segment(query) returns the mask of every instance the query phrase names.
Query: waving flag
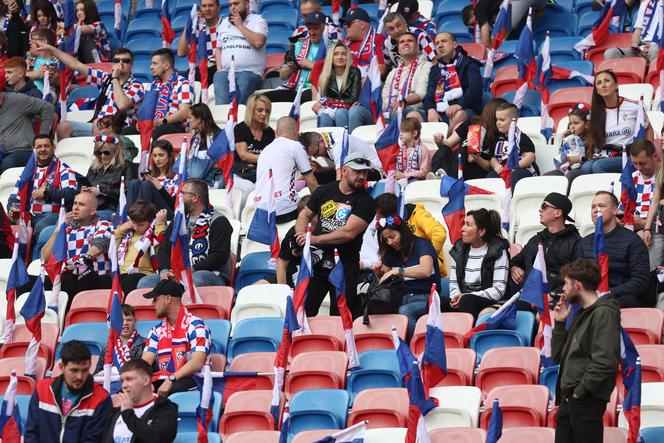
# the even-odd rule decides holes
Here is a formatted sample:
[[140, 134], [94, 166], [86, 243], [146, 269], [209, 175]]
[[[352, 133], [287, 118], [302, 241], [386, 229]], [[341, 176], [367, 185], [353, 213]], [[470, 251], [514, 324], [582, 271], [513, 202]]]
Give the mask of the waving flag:
[[23, 257], [20, 253], [21, 244], [20, 240], [14, 242], [10, 269], [7, 282], [6, 291], [7, 302], [6, 309], [4, 335], [4, 343], [8, 343], [12, 342], [12, 338], [15, 327], [16, 316], [14, 307], [16, 296], [16, 290], [21, 287], [29, 283], [29, 278]]
[[550, 50], [550, 33], [547, 31], [546, 37], [541, 49], [541, 53], [538, 57], [537, 65], [536, 88], [540, 93], [541, 97], [541, 127], [540, 131], [548, 141], [553, 134], [554, 120], [549, 116], [548, 108], [550, 93], [549, 88], [552, 74]]
[[16, 194], [20, 204], [19, 211], [23, 220], [27, 225], [30, 219], [30, 212], [31, 196], [33, 188], [33, 181], [34, 181], [36, 161], [34, 151], [22, 171], [20, 176], [15, 185], [17, 190]]
[[441, 381], [442, 381], [447, 372], [445, 347], [442, 318], [440, 303], [440, 296], [434, 283], [431, 288], [429, 304], [429, 310], [426, 327], [425, 348], [422, 360], [422, 374], [425, 388], [427, 393]]
[[333, 0], [331, 1], [332, 11], [332, 19], [334, 23], [338, 25], [340, 22], [340, 20], [341, 0]]
[[198, 67], [200, 78], [202, 95], [201, 99], [202, 103], [208, 104], [208, 90], [209, 86], [208, 69], [207, 33], [204, 27], [199, 27], [196, 45], [196, 63]]
[[43, 88], [42, 99], [48, 103], [52, 103], [53, 97], [53, 95], [50, 84], [50, 74], [47, 70], [44, 74], [43, 79]]
[[578, 42], [574, 45], [574, 49], [578, 52], [582, 54], [589, 49], [595, 46], [596, 44], [605, 40], [609, 34], [612, 18], [621, 16], [627, 12], [627, 7], [624, 0], [612, 0], [605, 2], [601, 14], [595, 22], [592, 27], [591, 33], [582, 40]]
[[492, 75], [495, 53], [510, 33], [512, 28], [511, 23], [512, 11], [511, 0], [503, 0], [493, 28], [491, 44], [488, 48], [483, 77], [484, 87], [488, 90], [489, 85]]
[[601, 213], [601, 209], [598, 209], [594, 238], [594, 255], [600, 268], [601, 274], [601, 280], [597, 290], [598, 293], [602, 294], [609, 291], [609, 281], [608, 277], [609, 273], [609, 259], [605, 247], [605, 242], [606, 240], [603, 229], [603, 218]]
[[[350, 370], [358, 369], [360, 366], [358, 355], [352, 330], [353, 322], [352, 315], [347, 304], [347, 289], [343, 263], [339, 258], [336, 264], [330, 273], [328, 279], [335, 289], [338, 309], [340, 314], [344, 331], [345, 340], [349, 363], [348, 366]], [[335, 257], [338, 257], [338, 251], [335, 251]]]
[[18, 403], [16, 401], [16, 393], [18, 382], [15, 370], [11, 372], [9, 383], [5, 392], [0, 411], [0, 441], [7, 443], [21, 443], [21, 434], [23, 433]]
[[45, 315], [46, 303], [44, 289], [44, 273], [43, 268], [40, 273], [20, 312], [25, 320], [26, 328], [34, 335], [28, 346], [25, 358], [25, 375], [29, 375], [35, 377], [37, 373], [37, 358], [41, 340], [41, 318]]
[[162, 31], [161, 29], [163, 47], [167, 48], [171, 45], [175, 37], [175, 33], [171, 25], [171, 19], [167, 0], [162, 0], [161, 9], [160, 13], [161, 17]]
[[104, 357], [104, 380], [103, 384], [104, 388], [107, 392], [111, 393], [111, 382], [112, 368], [115, 365], [119, 371], [121, 365], [121, 361], [114, 361], [115, 346], [120, 336], [123, 325], [123, 317], [121, 304], [124, 298], [120, 281], [116, 244], [116, 241], [111, 241], [108, 249], [108, 253], [111, 263], [111, 275], [112, 287], [110, 291], [107, 307], [107, 320], [109, 327], [109, 332], [106, 350]]
[[44, 270], [48, 275], [52, 283], [51, 296], [48, 302], [48, 308], [58, 312], [60, 291], [61, 291], [61, 280], [62, 268], [67, 258], [66, 208], [64, 203], [64, 199], [62, 199], [57, 223], [55, 229], [57, 232], [54, 242], [52, 252], [48, 260], [44, 265]]
[[378, 4], [379, 4], [377, 13], [377, 17], [379, 17], [378, 25], [375, 32], [379, 35], [384, 34], [384, 20], [386, 16], [390, 13], [390, 9], [388, 6], [388, 0], [379, 0]]
[[121, 40], [122, 28], [122, 0], [114, 0], [114, 28], [117, 38]]
[[303, 82], [299, 86], [288, 116], [292, 118], [296, 121], [296, 126], [299, 132], [300, 116], [301, 97], [304, 84]]
[[449, 200], [442, 210], [442, 214], [449, 233], [451, 243], [454, 244], [457, 240], [461, 238], [461, 230], [465, 222], [465, 184], [463, 178], [459, 178], [455, 182], [450, 188], [449, 196]]
[[[441, 197], [446, 198], [450, 198], [451, 191], [452, 187], [458, 180], [450, 176], [445, 175], [441, 177], [440, 186], [440, 193]], [[492, 195], [495, 193], [473, 185], [469, 185], [468, 183], [464, 183], [464, 191], [466, 195]]]
[[517, 311], [516, 302], [518, 300], [521, 293], [517, 292], [497, 310], [484, 322], [474, 327], [464, 335], [464, 342], [466, 346], [469, 344], [470, 340], [475, 333], [486, 330], [507, 329], [514, 330], [516, 327], [516, 315]]
[[420, 443], [429, 443], [430, 441], [424, 420], [424, 417], [434, 408], [438, 405], [438, 400], [434, 398], [430, 398], [425, 391], [417, 360], [404, 341], [400, 339], [394, 327], [392, 330], [393, 341], [399, 363], [400, 371], [402, 380], [406, 387], [409, 397], [409, 412], [407, 420], [407, 431], [405, 443], [415, 443], [417, 440]]
[[311, 261], [311, 225], [307, 225], [305, 244], [302, 251], [302, 257], [293, 295], [294, 310], [296, 315], [296, 320], [298, 324], [295, 336], [304, 333], [308, 334], [311, 333], [308, 323], [304, 307], [307, 293], [307, 289], [310, 283], [313, 273], [313, 269]]
[[[623, 145], [622, 155], [623, 169], [620, 177], [621, 189], [621, 197], [620, 199], [623, 210], [623, 222], [625, 227], [631, 230], [634, 230], [634, 215], [636, 208], [637, 191], [633, 180], [633, 176], [635, 172], [635, 168], [627, 153], [626, 147]], [[642, 107], [639, 112], [642, 117]]]
[[140, 173], [148, 171], [149, 155], [154, 127], [154, 119], [158, 95], [158, 91], [151, 89], [145, 93], [143, 98], [137, 110], [137, 128], [140, 135], [141, 149], [141, 155], [138, 169]]
[[322, 439], [318, 440], [313, 443], [363, 443], [365, 434], [367, 421], [366, 420], [355, 424], [347, 428], [332, 434]]
[[275, 378], [274, 379], [273, 393], [270, 411], [276, 422], [278, 421], [279, 413], [280, 395], [283, 389], [286, 368], [288, 364], [288, 357], [292, 341], [293, 333], [300, 329], [294, 308], [292, 298], [289, 294], [287, 301], [282, 338], [278, 348], [274, 363]]
[[[640, 96], [640, 105], [637, 112], [634, 135], [634, 141], [644, 139], [646, 136], [646, 130], [644, 114], [644, 109], [643, 96]], [[623, 168], [624, 166], [624, 158], [623, 160]]]
[[234, 181], [233, 177], [235, 144], [234, 129], [237, 119], [238, 103], [237, 98], [235, 78], [235, 64], [234, 57], [232, 57], [228, 74], [230, 107], [225, 127], [216, 137], [207, 152], [208, 156], [222, 173], [229, 201], [231, 201], [231, 192], [233, 187]]
[[620, 333], [621, 351], [621, 370], [625, 392], [625, 396], [623, 402], [623, 412], [628, 422], [629, 429], [628, 438], [628, 443], [635, 443], [639, 440], [639, 433], [641, 422], [640, 412], [641, 398], [641, 363], [639, 355], [631, 339], [626, 331], [621, 327]]
[[200, 403], [196, 410], [197, 418], [197, 426], [198, 436], [197, 443], [208, 443], [208, 432], [212, 419], [212, 414], [214, 398], [212, 395], [213, 387], [213, 382], [211, 370], [209, 364], [205, 364], [202, 369], [203, 381], [202, 385], [199, 389], [201, 393]]
[[399, 149], [400, 123], [401, 121], [402, 111], [400, 107], [396, 114], [389, 124], [380, 135], [375, 143], [375, 147], [379, 158], [382, 164], [384, 171], [396, 170], [396, 162]]
[[518, 64], [518, 74], [517, 87], [513, 102], [520, 110], [527, 90], [532, 87], [536, 72], [536, 66], [534, 44], [532, 30], [532, 7], [530, 7], [526, 24], [521, 33], [518, 42], [515, 54]]
[[486, 443], [498, 443], [499, 439], [501, 438], [502, 434], [503, 421], [502, 412], [499, 405], [499, 400], [495, 399], [492, 406], [492, 412], [488, 429], [487, 434]]
[[368, 74], [362, 89], [358, 100], [361, 105], [370, 110], [374, 122], [377, 126], [379, 130], [385, 128], [385, 124], [382, 109], [382, 89], [381, 78], [378, 61], [376, 55], [373, 55], [370, 64]]
[[254, 241], [270, 246], [271, 256], [269, 266], [276, 266], [280, 247], [276, 222], [276, 215], [274, 199], [274, 181], [272, 171], [270, 168], [267, 183], [261, 183], [257, 185], [255, 196], [255, 212], [246, 237]]
[[194, 84], [196, 71], [197, 49], [197, 42], [194, 36], [198, 30], [198, 9], [196, 4], [193, 4], [185, 28], [186, 41], [189, 48], [187, 57], [189, 70], [188, 74], [188, 78], [191, 84]]
[[531, 304], [537, 309], [543, 328], [544, 343], [541, 352], [541, 358], [543, 366], [548, 367], [554, 365], [551, 354], [552, 323], [550, 313], [547, 293], [548, 287], [544, 249], [541, 243], [538, 243], [538, 251], [533, 266], [524, 283], [520, 299], [524, 302]]

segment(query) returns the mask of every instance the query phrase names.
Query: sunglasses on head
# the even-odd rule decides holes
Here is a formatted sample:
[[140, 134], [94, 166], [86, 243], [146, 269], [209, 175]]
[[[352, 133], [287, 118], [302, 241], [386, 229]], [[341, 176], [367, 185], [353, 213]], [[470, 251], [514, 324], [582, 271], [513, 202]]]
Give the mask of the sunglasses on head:
[[128, 64], [132, 63], [132, 59], [130, 58], [126, 58], [116, 57], [113, 59], [113, 63], [121, 63]]
[[104, 150], [105, 151], [94, 151], [94, 156], [100, 158], [103, 156], [111, 156], [113, 152]]
[[348, 162], [350, 163], [354, 163], [363, 166], [371, 166], [371, 164], [370, 160], [362, 158], [358, 158]]

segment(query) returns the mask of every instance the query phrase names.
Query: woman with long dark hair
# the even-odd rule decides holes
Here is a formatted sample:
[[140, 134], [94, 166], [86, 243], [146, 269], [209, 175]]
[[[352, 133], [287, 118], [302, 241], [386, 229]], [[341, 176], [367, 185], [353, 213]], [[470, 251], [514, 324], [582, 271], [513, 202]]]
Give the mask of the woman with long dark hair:
[[612, 70], [604, 70], [595, 74], [589, 129], [589, 133], [586, 139], [586, 144], [588, 160], [583, 163], [580, 169], [583, 174], [596, 173], [617, 173], [622, 171], [622, 160], [621, 155], [623, 146], [629, 147], [636, 135], [637, 115], [642, 110], [646, 131], [645, 135], [648, 140], [653, 141], [653, 131], [648, 119], [646, 111], [640, 103], [620, 96], [618, 89], [618, 79]]
[[31, 28], [30, 33], [38, 29], [46, 28], [56, 33], [58, 26], [58, 16], [54, 6], [49, 0], [39, 0], [31, 2], [30, 9]]
[[108, 33], [103, 23], [100, 18], [96, 3], [92, 0], [79, 0], [75, 9], [78, 22], [77, 26], [80, 28], [81, 36], [77, 58], [84, 63], [104, 62], [110, 60], [111, 52], [110, 41]]
[[443, 311], [454, 311], [471, 313], [475, 319], [482, 310], [502, 300], [505, 294], [509, 272], [509, 242], [502, 237], [500, 216], [496, 211], [483, 209], [469, 211], [466, 215], [461, 238], [455, 242], [450, 251], [451, 260], [450, 283], [450, 298], [441, 299]]
[[208, 106], [202, 102], [191, 106], [189, 112], [188, 120], [189, 126], [194, 134], [192, 138], [187, 161], [187, 172], [189, 178], [196, 178], [205, 180], [210, 188], [221, 188], [223, 184], [223, 178], [220, 170], [216, 168], [214, 162], [207, 156], [207, 151], [221, 130], [217, 125]]

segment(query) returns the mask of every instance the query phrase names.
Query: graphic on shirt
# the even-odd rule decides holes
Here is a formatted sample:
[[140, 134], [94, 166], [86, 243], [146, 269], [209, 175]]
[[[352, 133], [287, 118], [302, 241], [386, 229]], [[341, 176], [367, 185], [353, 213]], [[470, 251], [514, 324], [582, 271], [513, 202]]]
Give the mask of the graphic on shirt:
[[324, 232], [331, 232], [341, 228], [345, 225], [352, 211], [352, 206], [344, 203], [329, 200], [322, 204], [320, 209], [321, 215], [321, 226]]

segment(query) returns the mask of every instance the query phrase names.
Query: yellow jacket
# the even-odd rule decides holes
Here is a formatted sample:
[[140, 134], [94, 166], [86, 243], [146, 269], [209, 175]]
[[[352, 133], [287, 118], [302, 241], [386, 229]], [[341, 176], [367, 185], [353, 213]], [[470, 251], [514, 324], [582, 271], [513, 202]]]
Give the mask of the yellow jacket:
[[[128, 268], [133, 264], [137, 256], [138, 252], [134, 246], [137, 241], [141, 239], [142, 235], [134, 233], [126, 252], [124, 262], [120, 269], [120, 273], [126, 273]], [[138, 272], [146, 275], [155, 273], [152, 267], [151, 259], [149, 253], [145, 253], [139, 261]], [[127, 230], [122, 228], [122, 224], [116, 228], [114, 233], [115, 235], [116, 247], [119, 248], [121, 241]], [[157, 223], [154, 232], [156, 237], [164, 234], [166, 229], [166, 224]]]
[[413, 234], [418, 237], [429, 240], [438, 254], [440, 272], [442, 277], [446, 277], [447, 273], [445, 263], [445, 257], [443, 249], [443, 245], [446, 239], [447, 235], [445, 227], [432, 216], [424, 207], [422, 203], [417, 203], [408, 220], [407, 224]]

